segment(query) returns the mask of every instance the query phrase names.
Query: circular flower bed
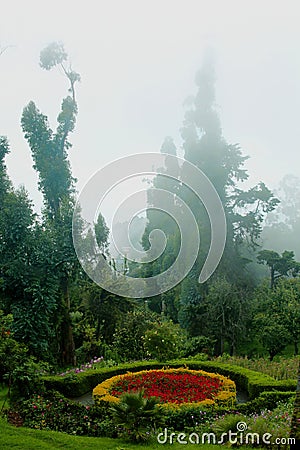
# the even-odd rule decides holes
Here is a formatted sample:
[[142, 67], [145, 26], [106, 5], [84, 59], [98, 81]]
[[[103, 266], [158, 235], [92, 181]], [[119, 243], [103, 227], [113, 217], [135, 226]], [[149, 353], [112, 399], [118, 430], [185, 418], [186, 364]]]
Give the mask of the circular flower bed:
[[94, 388], [93, 395], [96, 402], [100, 401], [109, 402], [118, 402], [122, 394], [126, 392], [135, 392], [143, 390], [145, 397], [155, 397], [159, 399], [160, 403], [170, 406], [180, 406], [185, 404], [210, 405], [216, 404], [228, 406], [232, 405], [236, 398], [235, 382], [221, 375], [198, 370], [191, 370], [183, 368], [178, 369], [148, 370], [116, 376], [106, 380]]

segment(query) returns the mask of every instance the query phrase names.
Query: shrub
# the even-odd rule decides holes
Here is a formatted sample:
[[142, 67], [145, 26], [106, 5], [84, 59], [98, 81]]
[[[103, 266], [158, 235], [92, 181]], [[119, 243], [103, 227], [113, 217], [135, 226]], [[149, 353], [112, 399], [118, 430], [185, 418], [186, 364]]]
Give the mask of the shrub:
[[21, 344], [14, 339], [13, 334], [10, 330], [12, 323], [12, 315], [5, 316], [0, 309], [0, 382], [5, 381], [9, 388], [9, 394], [12, 400], [16, 400], [22, 398], [27, 398], [37, 389], [42, 388], [42, 381], [40, 377], [41, 372], [45, 369], [46, 363], [37, 363], [34, 357], [28, 355], [28, 348], [23, 344]]
[[5, 316], [2, 310], [0, 310], [0, 383], [5, 379], [11, 385], [12, 377], [12, 373], [18, 365], [26, 360], [28, 350], [24, 344], [20, 344], [13, 338], [13, 334], [11, 330], [13, 320], [13, 316], [10, 314]]
[[83, 318], [83, 313], [79, 311], [75, 311], [70, 313], [70, 315], [72, 326], [76, 350], [75, 352], [77, 361], [77, 363], [83, 364], [87, 359], [91, 359], [96, 354], [102, 353], [100, 350], [103, 348], [103, 344], [98, 336], [97, 338], [96, 328], [91, 326], [86, 319]]
[[292, 391], [288, 391], [284, 392], [280, 391], [266, 391], [261, 393], [258, 397], [250, 401], [243, 404], [239, 405], [239, 411], [245, 414], [249, 414], [257, 412], [262, 410], [266, 408], [272, 411], [276, 407], [279, 402], [286, 402], [295, 400], [296, 392]]
[[206, 357], [206, 359], [208, 359], [208, 355], [212, 355], [215, 342], [215, 341], [208, 337], [204, 336], [196, 336], [188, 339], [184, 347], [184, 353], [185, 357], [193, 356], [198, 358], [199, 354], [203, 355], [202, 359], [204, 359], [204, 354]]
[[146, 349], [145, 349], [143, 337], [148, 329], [150, 329], [156, 318], [154, 314], [147, 310], [136, 310], [127, 312], [122, 318], [121, 322], [118, 326], [113, 336], [113, 347], [117, 353], [120, 361], [140, 360], [147, 357]]
[[196, 427], [200, 427], [207, 426], [213, 421], [214, 421], [219, 411], [223, 411], [223, 407], [207, 406], [205, 407], [194, 404], [189, 404], [187, 405], [183, 405], [179, 408], [173, 408], [164, 409], [165, 419], [165, 426], [169, 429], [173, 429], [179, 431], [190, 429], [194, 431]]
[[27, 399], [36, 391], [41, 391], [44, 387], [43, 382], [40, 375], [44, 367], [43, 363], [37, 363], [33, 357], [29, 357], [13, 370], [12, 374], [11, 395], [11, 401], [17, 401]]
[[300, 442], [300, 391], [298, 390], [297, 392], [295, 401], [294, 406], [294, 411], [292, 421], [291, 436], [295, 438], [298, 441], [296, 442]]
[[149, 356], [158, 360], [159, 361], [164, 361], [173, 359], [178, 357], [182, 354], [186, 338], [186, 337], [180, 326], [170, 321], [164, 321], [160, 323], [156, 323], [152, 324], [151, 329], [147, 330], [143, 338], [145, 348]]
[[24, 425], [35, 429], [59, 431], [71, 434], [80, 435], [99, 436], [116, 437], [117, 433], [116, 428], [113, 423], [107, 415], [103, 415], [101, 411], [95, 406], [83, 405], [69, 400], [65, 398], [58, 393], [47, 393], [47, 396], [35, 394], [29, 399], [15, 405], [18, 412], [24, 420]]

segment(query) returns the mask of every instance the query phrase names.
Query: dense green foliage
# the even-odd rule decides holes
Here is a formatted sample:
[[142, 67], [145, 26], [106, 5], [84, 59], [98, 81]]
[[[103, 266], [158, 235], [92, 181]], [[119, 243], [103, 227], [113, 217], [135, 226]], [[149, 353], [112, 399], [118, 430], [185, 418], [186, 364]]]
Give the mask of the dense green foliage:
[[[206, 283], [199, 285], [198, 277], [210, 245], [211, 232], [208, 214], [203, 204], [184, 184], [163, 176], [156, 176], [152, 186], [169, 191], [174, 197], [174, 208], [178, 194], [192, 210], [201, 234], [201, 247], [193, 268], [183, 281], [168, 292], [143, 301], [120, 297], [106, 291], [89, 280], [79, 264], [72, 241], [72, 219], [76, 221], [79, 232], [84, 226], [79, 210], [75, 210], [76, 198], [76, 184], [69, 161], [70, 137], [75, 128], [78, 110], [75, 88], [81, 76], [72, 69], [62, 43], [52, 43], [40, 53], [40, 67], [45, 70], [60, 69], [68, 83], [68, 93], [62, 100], [55, 129], [32, 100], [24, 108], [21, 121], [24, 137], [28, 144], [44, 202], [42, 213], [37, 215], [25, 187], [14, 189], [7, 172], [6, 160], [10, 147], [7, 137], [0, 135], [0, 383], [5, 383], [12, 401], [17, 400], [27, 425], [43, 428], [37, 412], [48, 414], [46, 427], [70, 433], [118, 436], [118, 425], [134, 433], [136, 441], [144, 439], [154, 405], [139, 398], [127, 397], [112, 418], [102, 417], [100, 411], [92, 410], [87, 415], [87, 409], [60, 396], [76, 397], [86, 393], [106, 378], [131, 370], [187, 365], [192, 369], [213, 370], [232, 378], [251, 399], [237, 411], [242, 414], [258, 413], [263, 407], [273, 409], [279, 401], [287, 401], [295, 390], [295, 376], [286, 370], [284, 377], [258, 367], [266, 355], [275, 367], [276, 359], [284, 351], [298, 355], [300, 338], [300, 263], [296, 261], [292, 240], [285, 240], [286, 246], [262, 248], [261, 239], [268, 231], [274, 243], [279, 232], [291, 237], [299, 235], [299, 183], [297, 179], [285, 180], [281, 183], [282, 204], [277, 208], [278, 200], [263, 182], [247, 189], [241, 188], [249, 176], [245, 167], [246, 159], [239, 145], [227, 143], [223, 135], [215, 98], [215, 76], [212, 62], [208, 59], [196, 76], [197, 92], [186, 111], [181, 131], [184, 160], [197, 166], [212, 182], [222, 202], [227, 222], [227, 240], [223, 256], [215, 273]], [[144, 249], [150, 249], [149, 234], [156, 228], [163, 230], [167, 238], [166, 251], [151, 264], [124, 263], [124, 269], [136, 277], [156, 275], [167, 269], [174, 261], [180, 247], [180, 230], [168, 214], [149, 208], [142, 243]], [[171, 164], [169, 155], [176, 155], [177, 149], [169, 136], [160, 149], [166, 156], [165, 174], [185, 179], [185, 165]], [[109, 230], [100, 212], [94, 225], [94, 234], [101, 253], [109, 259]], [[171, 413], [167, 419], [168, 426], [181, 431], [196, 424], [191, 419], [194, 411]], [[110, 361], [104, 367], [81, 369], [87, 360], [94, 361], [101, 355], [101, 361]], [[48, 448], [41, 436], [24, 433], [24, 441], [39, 441], [40, 448]], [[78, 445], [66, 438], [53, 437], [53, 441], [66, 448]], [[155, 206], [157, 199], [149, 188], [149, 205]], [[135, 422], [137, 413], [127, 409], [135, 406], [141, 417], [139, 424]], [[57, 392], [51, 398], [43, 395], [45, 389]], [[10, 437], [10, 428], [1, 422], [1, 426]], [[249, 356], [239, 364], [236, 355]], [[184, 252], [190, 253], [194, 242]], [[65, 375], [52, 375], [63, 370]], [[85, 236], [88, 245], [92, 236]], [[113, 448], [108, 440], [106, 448]], [[209, 360], [220, 355], [219, 360]]]
[[[72, 221], [73, 213], [79, 230], [82, 225], [79, 211], [73, 211], [76, 199], [75, 184], [68, 156], [71, 146], [69, 138], [75, 127], [78, 109], [75, 88], [80, 80], [80, 75], [69, 66], [67, 53], [61, 43], [52, 43], [40, 53], [40, 66], [47, 71], [60, 67], [69, 85], [68, 95], [63, 99], [57, 119], [56, 131], [50, 127], [48, 119], [32, 101], [24, 108], [21, 121], [24, 135], [30, 147], [34, 168], [38, 175], [38, 185], [44, 200], [44, 208], [40, 217], [34, 213], [33, 206], [25, 189], [14, 190], [7, 174], [5, 159], [10, 149], [7, 137], [0, 137], [0, 310], [12, 316], [11, 330], [16, 340], [25, 344], [30, 354], [47, 361], [54, 366], [77, 365], [96, 355], [122, 362], [152, 357], [161, 359], [205, 353], [210, 356], [225, 353], [256, 356], [268, 353], [271, 359], [291, 344], [298, 354], [300, 300], [297, 277], [299, 266], [291, 249], [280, 254], [272, 250], [260, 250], [259, 239], [266, 214], [275, 209], [278, 201], [263, 183], [244, 191], [240, 186], [248, 177], [244, 164], [247, 159], [238, 145], [228, 144], [223, 136], [215, 101], [215, 76], [212, 62], [208, 59], [196, 76], [197, 94], [186, 111], [182, 131], [184, 159], [194, 164], [209, 177], [221, 198], [226, 215], [228, 231], [225, 251], [216, 273], [203, 285], [199, 285], [197, 278], [206, 255], [210, 240], [210, 227], [205, 208], [184, 185], [176, 186], [176, 180], [157, 176], [153, 182], [155, 186], [169, 191], [182, 197], [192, 210], [201, 232], [201, 249], [194, 267], [183, 282], [168, 292], [147, 300], [143, 306], [137, 301], [118, 297], [100, 288], [90, 281], [82, 271], [74, 251], [72, 239]], [[149, 209], [147, 226], [142, 240], [144, 248], [149, 248], [148, 234], [156, 227], [166, 232], [167, 244], [164, 254], [151, 264], [139, 266], [132, 264], [129, 269], [137, 276], [156, 274], [167, 268], [174, 260], [180, 246], [179, 230], [170, 217]], [[103, 216], [99, 213], [94, 229], [97, 243], [102, 253], [108, 256], [109, 231]], [[168, 154], [176, 156], [176, 148], [171, 137], [164, 140], [161, 150], [166, 156], [166, 173], [184, 178], [184, 167], [174, 166], [168, 159]], [[267, 264], [271, 271], [271, 290], [256, 277], [259, 267], [258, 262]], [[155, 204], [155, 200], [149, 190], [149, 202]]]

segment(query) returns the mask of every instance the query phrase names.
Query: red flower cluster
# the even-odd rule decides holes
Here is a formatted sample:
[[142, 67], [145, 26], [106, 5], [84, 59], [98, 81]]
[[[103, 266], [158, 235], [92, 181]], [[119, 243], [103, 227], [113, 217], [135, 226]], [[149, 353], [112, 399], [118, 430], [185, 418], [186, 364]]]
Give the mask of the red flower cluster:
[[182, 403], [199, 402], [208, 399], [212, 399], [218, 392], [223, 385], [220, 379], [207, 377], [203, 375], [198, 375], [187, 373], [165, 373], [153, 370], [146, 373], [137, 375], [133, 374], [117, 381], [110, 391], [111, 395], [118, 397], [125, 392], [135, 392], [143, 389], [146, 397], [154, 396], [160, 399], [162, 403], [170, 402], [179, 404]]

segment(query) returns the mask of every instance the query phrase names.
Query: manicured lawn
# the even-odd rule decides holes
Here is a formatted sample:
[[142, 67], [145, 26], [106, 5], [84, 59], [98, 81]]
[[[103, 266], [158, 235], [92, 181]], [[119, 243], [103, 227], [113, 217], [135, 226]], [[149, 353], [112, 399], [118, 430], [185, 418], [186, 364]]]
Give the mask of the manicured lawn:
[[110, 450], [132, 450], [151, 449], [156, 450], [166, 448], [177, 450], [184, 448], [195, 448], [203, 450], [222, 449], [224, 450], [224, 446], [219, 446], [210, 444], [204, 445], [184, 445], [177, 443], [170, 445], [153, 444], [141, 445], [133, 445], [117, 439], [84, 437], [78, 436], [72, 436], [62, 433], [51, 431], [43, 431], [30, 429], [22, 427], [18, 428], [12, 426], [6, 423], [4, 419], [0, 418], [0, 446], [1, 450], [8, 450], [12, 449], [27, 450], [61, 449], [80, 450], [93, 450], [97, 449]]

